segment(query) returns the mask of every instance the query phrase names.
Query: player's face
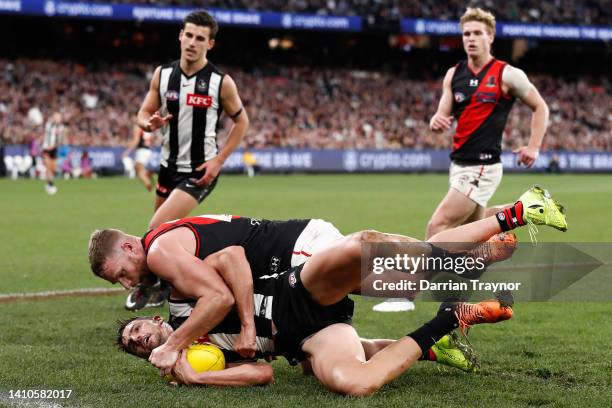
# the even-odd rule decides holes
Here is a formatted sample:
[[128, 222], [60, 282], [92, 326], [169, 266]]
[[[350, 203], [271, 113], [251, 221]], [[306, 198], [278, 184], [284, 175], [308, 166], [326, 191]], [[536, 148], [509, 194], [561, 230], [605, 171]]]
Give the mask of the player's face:
[[207, 51], [213, 47], [215, 40], [210, 38], [210, 28], [200, 26], [190, 23], [186, 23], [184, 28], [180, 33], [179, 38], [181, 45], [181, 57], [188, 62], [196, 62], [205, 57]]
[[122, 343], [131, 352], [141, 357], [148, 357], [152, 350], [165, 343], [172, 332], [172, 329], [161, 317], [157, 316], [151, 319], [138, 319], [131, 322], [125, 327], [122, 336]]
[[478, 57], [487, 55], [490, 53], [491, 47], [494, 37], [488, 30], [487, 26], [484, 23], [476, 21], [469, 21], [464, 24], [462, 28], [462, 34], [464, 49], [468, 56], [473, 57]]
[[125, 289], [130, 289], [140, 283], [146, 273], [145, 262], [146, 264], [146, 258], [143, 251], [139, 251], [139, 248], [125, 244], [108, 259], [107, 260], [104, 269], [103, 277], [113, 284], [118, 283], [122, 285]]

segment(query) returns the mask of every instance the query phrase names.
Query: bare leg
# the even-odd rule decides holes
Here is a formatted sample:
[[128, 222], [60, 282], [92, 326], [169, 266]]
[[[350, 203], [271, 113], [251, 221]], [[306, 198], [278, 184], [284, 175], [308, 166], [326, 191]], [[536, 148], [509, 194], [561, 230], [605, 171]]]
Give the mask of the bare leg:
[[462, 193], [452, 188], [450, 188], [447, 194], [440, 203], [434, 212], [427, 226], [426, 236], [428, 239], [440, 231], [463, 224], [476, 210], [480, 206]]
[[[338, 302], [350, 293], [360, 292], [362, 280], [361, 272], [362, 252], [362, 244], [367, 243], [385, 243], [374, 248], [377, 256], [394, 256], [398, 254], [406, 254], [410, 256], [420, 256], [424, 253], [429, 254], [431, 250], [431, 245], [411, 238], [398, 235], [386, 234], [370, 230], [353, 233], [331, 243], [328, 247], [313, 255], [303, 268], [301, 275], [301, 279], [304, 286], [309, 292], [313, 299], [322, 305], [330, 305]], [[405, 279], [418, 279], [420, 275], [401, 274], [397, 272], [396, 276]], [[407, 246], [408, 242], [413, 243]]]
[[[350, 293], [360, 292], [362, 282], [368, 282], [368, 277], [362, 281], [361, 267], [363, 243], [385, 243], [373, 247], [371, 256], [384, 257], [391, 257], [407, 255], [411, 257], [430, 256], [432, 251], [432, 247], [429, 242], [448, 250], [467, 250], [479, 243], [485, 241], [495, 234], [502, 231], [495, 217], [489, 218], [438, 233], [428, 242], [422, 242], [409, 237], [405, 237], [398, 235], [386, 234], [371, 230], [354, 233], [331, 243], [328, 247], [313, 255], [309, 261], [305, 264], [301, 273], [301, 279], [303, 284], [315, 301], [322, 305], [330, 305], [336, 303]], [[422, 278], [422, 270], [414, 274], [398, 273], [389, 274], [385, 273], [385, 279], [403, 279], [418, 280]]]
[[369, 339], [361, 338], [360, 340], [366, 356], [366, 360], [368, 360], [374, 355], [388, 346], [395, 342], [397, 340], [385, 339]]
[[[149, 227], [151, 229], [155, 228], [165, 222], [188, 216], [191, 211], [198, 206], [198, 201], [192, 196], [182, 190], [174, 189], [166, 200], [164, 200], [156, 210], [150, 222]], [[156, 206], [159, 200], [156, 197]]]
[[384, 385], [396, 378], [416, 362], [423, 353], [418, 345], [411, 337], [404, 337], [394, 342], [374, 355], [370, 360], [366, 360], [366, 354], [357, 333], [353, 327], [345, 324], [335, 324], [320, 331], [306, 341], [302, 348], [307, 353], [314, 373], [324, 386], [335, 392], [351, 396], [365, 396], [373, 394]]
[[45, 167], [46, 170], [45, 175], [45, 179], [49, 182], [53, 182], [56, 170], [56, 160], [52, 159], [52, 158], [45, 154], [44, 156], [43, 154], [43, 160]]
[[143, 184], [147, 190], [147, 191], [151, 191], [152, 187], [152, 185], [151, 174], [142, 163], [136, 162], [135, 165], [135, 171], [137, 176]]
[[[465, 243], [468, 248], [475, 246], [475, 244], [483, 242], [490, 238], [493, 235], [502, 232], [497, 219], [493, 216], [481, 220], [454, 228], [442, 231], [436, 234], [429, 239], [428, 242], [435, 243], [441, 243], [443, 248], [447, 246], [442, 243]], [[453, 249], [458, 248], [454, 246]]]
[[508, 204], [498, 205], [500, 206], [487, 207], [485, 210], [484, 216], [481, 218], [484, 218], [496, 215], [499, 211], [503, 211], [502, 210], [513, 206], [515, 204], [513, 203], [506, 203]]
[[[477, 205], [477, 206], [473, 213], [467, 218], [463, 224], [466, 224], [477, 221], [481, 219], [485, 218], [485, 216], [487, 209], [479, 205]], [[497, 214], [496, 213], [496, 212], [492, 214], [493, 215]]]

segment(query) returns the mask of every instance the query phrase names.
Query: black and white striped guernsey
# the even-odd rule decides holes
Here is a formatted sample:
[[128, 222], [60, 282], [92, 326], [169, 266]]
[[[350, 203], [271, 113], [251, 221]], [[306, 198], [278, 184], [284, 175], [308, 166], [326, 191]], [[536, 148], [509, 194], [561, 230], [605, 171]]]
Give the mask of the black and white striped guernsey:
[[[272, 329], [272, 311], [275, 280], [265, 277], [254, 280], [254, 319], [256, 330], [256, 358], [261, 358], [267, 355], [275, 355], [275, 348]], [[233, 349], [234, 345], [238, 338], [241, 330], [241, 322], [235, 307], [217, 326], [210, 330], [206, 340], [222, 349], [227, 357]], [[175, 330], [189, 317], [195, 305], [195, 300], [175, 300], [169, 299], [170, 324]], [[235, 355], [233, 359], [240, 359]]]
[[179, 172], [192, 172], [201, 164], [215, 157], [218, 153], [217, 136], [217, 128], [222, 109], [220, 105], [220, 94], [224, 74], [217, 69], [210, 61], [199, 71], [191, 76], [187, 76], [183, 73], [178, 60], [161, 67], [159, 89], [161, 112], [171, 114], [172, 118], [163, 129], [163, 140], [160, 164], [171, 170]]
[[55, 123], [50, 120], [45, 125], [44, 133], [44, 137], [42, 146], [43, 150], [51, 150], [57, 148], [62, 142], [63, 135], [65, 128], [63, 124], [59, 123]]

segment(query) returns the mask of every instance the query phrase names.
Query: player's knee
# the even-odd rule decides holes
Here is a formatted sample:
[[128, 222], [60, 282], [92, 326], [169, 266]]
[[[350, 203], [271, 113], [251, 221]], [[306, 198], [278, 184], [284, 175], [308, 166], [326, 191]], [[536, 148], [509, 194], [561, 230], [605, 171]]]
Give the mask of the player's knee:
[[355, 370], [348, 370], [344, 368], [335, 368], [332, 374], [334, 391], [347, 396], [358, 397], [368, 396], [374, 394], [381, 386], [366, 376], [356, 375]]
[[346, 241], [344, 247], [345, 251], [344, 255], [357, 262], [361, 261], [362, 244], [369, 242], [377, 242], [376, 238], [380, 233], [376, 231], [370, 230], [365, 230], [356, 232], [347, 236]]
[[454, 223], [452, 219], [445, 214], [440, 212], [436, 212], [431, 218], [428, 223], [427, 228], [428, 237], [432, 236], [438, 232], [452, 227]]

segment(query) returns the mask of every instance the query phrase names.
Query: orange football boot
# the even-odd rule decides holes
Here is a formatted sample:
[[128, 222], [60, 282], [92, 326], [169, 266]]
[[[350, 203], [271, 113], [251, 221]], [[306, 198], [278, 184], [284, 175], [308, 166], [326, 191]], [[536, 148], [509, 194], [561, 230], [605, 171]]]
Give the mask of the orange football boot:
[[472, 325], [486, 323], [495, 323], [510, 319], [513, 315], [512, 304], [513, 306], [513, 298], [511, 292], [507, 291], [501, 291], [496, 293], [496, 299], [485, 300], [475, 304], [464, 302], [451, 302], [443, 303], [440, 307], [440, 311], [454, 311], [459, 323], [459, 329], [466, 335]]
[[493, 263], [503, 261], [511, 257], [517, 246], [517, 238], [515, 234], [511, 232], [504, 232], [494, 235], [485, 242], [479, 245], [467, 253], [470, 257], [483, 259], [487, 266]]

